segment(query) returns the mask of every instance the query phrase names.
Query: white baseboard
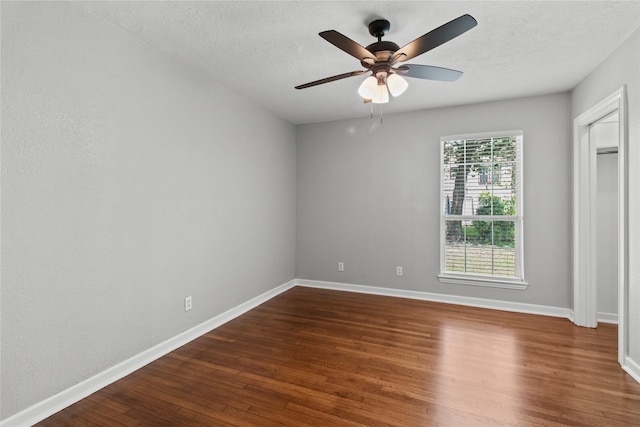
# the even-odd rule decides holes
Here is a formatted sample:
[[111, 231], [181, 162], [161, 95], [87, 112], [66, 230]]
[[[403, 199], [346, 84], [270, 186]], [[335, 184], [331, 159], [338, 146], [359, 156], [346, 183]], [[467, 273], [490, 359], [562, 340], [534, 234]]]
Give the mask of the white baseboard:
[[600, 323], [618, 324], [618, 314], [616, 313], [610, 313], [598, 312], [597, 315], [597, 321]]
[[405, 290], [372, 286], [320, 281], [301, 279], [296, 279], [296, 285], [309, 287], [380, 295], [422, 300], [469, 306], [507, 311], [550, 316], [572, 319], [572, 311], [568, 308], [522, 303], [444, 294]]
[[19, 427], [30, 426], [79, 401], [106, 386], [128, 375], [159, 358], [216, 328], [295, 286], [296, 281], [292, 280], [264, 293], [200, 324], [144, 351], [102, 372], [30, 407], [0, 422], [0, 427]]
[[640, 383], [640, 364], [634, 361], [634, 360], [627, 356], [622, 367], [636, 382]]

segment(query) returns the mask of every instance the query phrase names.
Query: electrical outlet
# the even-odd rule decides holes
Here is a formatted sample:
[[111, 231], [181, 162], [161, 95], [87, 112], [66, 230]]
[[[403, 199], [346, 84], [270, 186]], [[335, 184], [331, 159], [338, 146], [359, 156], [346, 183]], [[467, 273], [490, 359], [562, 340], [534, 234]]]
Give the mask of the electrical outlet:
[[344, 263], [342, 262], [338, 262], [338, 271], [344, 271]]
[[396, 269], [396, 275], [398, 276], [402, 276], [403, 274], [403, 267], [401, 266], [397, 266]]
[[184, 307], [185, 311], [188, 311], [192, 309], [192, 298], [191, 296], [187, 296], [184, 300]]

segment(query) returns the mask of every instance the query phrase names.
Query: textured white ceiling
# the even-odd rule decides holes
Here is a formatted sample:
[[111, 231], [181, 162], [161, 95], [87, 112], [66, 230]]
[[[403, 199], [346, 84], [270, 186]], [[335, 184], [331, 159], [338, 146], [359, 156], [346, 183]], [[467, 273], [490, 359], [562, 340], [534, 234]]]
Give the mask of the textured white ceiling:
[[318, 36], [321, 31], [333, 29], [365, 46], [376, 40], [368, 34], [367, 24], [373, 19], [384, 18], [391, 22], [391, 30], [385, 38], [402, 46], [425, 33], [465, 13], [471, 14], [478, 22], [478, 26], [459, 37], [408, 62], [458, 69], [465, 73], [458, 82], [449, 83], [410, 79], [408, 92], [383, 106], [385, 114], [429, 108], [472, 103], [570, 90], [601, 62], [640, 25], [640, 1], [499, 1], [495, 2], [369, 1], [346, 2], [326, 1], [285, 1], [109, 2], [78, 3], [79, 7], [118, 26], [149, 45], [196, 67], [294, 124], [367, 116], [371, 106], [363, 104], [356, 91], [364, 76], [350, 78], [302, 90], [293, 89], [296, 85], [346, 72], [362, 69], [358, 61]]

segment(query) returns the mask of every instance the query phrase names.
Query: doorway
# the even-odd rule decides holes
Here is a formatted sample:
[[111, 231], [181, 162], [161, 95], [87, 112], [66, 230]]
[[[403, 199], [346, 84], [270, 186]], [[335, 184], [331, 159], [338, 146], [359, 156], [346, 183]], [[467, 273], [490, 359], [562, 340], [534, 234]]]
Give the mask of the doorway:
[[619, 112], [615, 112], [598, 120], [590, 126], [590, 138], [594, 140], [597, 152], [596, 169], [596, 234], [595, 238], [596, 254], [596, 307], [598, 323], [618, 323], [618, 274], [617, 270], [618, 260], [617, 234], [618, 222], [618, 156], [619, 134]]
[[[624, 86], [579, 116], [574, 120], [573, 191], [573, 279], [574, 302], [573, 320], [577, 325], [587, 327], [597, 327], [598, 319], [598, 149], [602, 154], [617, 149], [615, 162], [616, 172], [613, 178], [617, 185], [615, 223], [613, 227], [617, 252], [614, 269], [617, 294], [618, 348], [618, 361], [623, 367], [627, 351], [627, 328], [626, 307], [627, 301], [626, 252], [626, 180], [625, 157], [626, 131], [625, 96]], [[606, 129], [614, 127], [616, 138], [603, 138], [598, 136]]]

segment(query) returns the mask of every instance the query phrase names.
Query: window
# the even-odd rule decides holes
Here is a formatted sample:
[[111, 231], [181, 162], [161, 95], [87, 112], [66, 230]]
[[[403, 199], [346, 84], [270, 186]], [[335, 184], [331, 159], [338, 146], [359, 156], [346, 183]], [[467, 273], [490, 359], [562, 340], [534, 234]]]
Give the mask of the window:
[[441, 137], [441, 267], [440, 282], [457, 283], [520, 289], [525, 289], [527, 285], [524, 281], [522, 247], [522, 147], [523, 135], [521, 131], [509, 131], [498, 133]]
[[478, 174], [478, 180], [479, 184], [483, 184], [485, 185], [495, 183], [500, 183], [500, 172], [499, 165], [497, 165], [497, 168], [492, 170], [491, 167], [481, 167]]

